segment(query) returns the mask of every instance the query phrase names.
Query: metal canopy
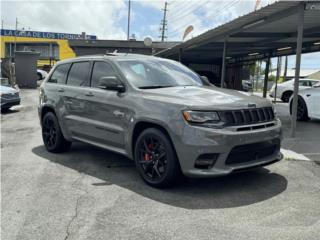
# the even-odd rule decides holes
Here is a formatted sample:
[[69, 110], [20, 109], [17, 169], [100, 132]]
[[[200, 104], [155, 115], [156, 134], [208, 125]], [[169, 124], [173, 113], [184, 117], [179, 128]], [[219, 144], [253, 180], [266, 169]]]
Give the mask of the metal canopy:
[[[267, 6], [259, 10], [240, 17], [234, 20], [202, 34], [190, 40], [157, 53], [158, 56], [179, 60], [179, 52], [181, 60], [185, 63], [213, 63], [217, 62], [221, 63], [222, 59], [225, 39], [228, 38], [226, 53], [227, 63], [237, 63], [284, 55], [289, 55], [296, 54], [297, 32], [299, 1], [281, 1]], [[302, 47], [302, 53], [320, 51], [320, 34], [320, 11], [307, 9], [304, 12], [304, 31]]]

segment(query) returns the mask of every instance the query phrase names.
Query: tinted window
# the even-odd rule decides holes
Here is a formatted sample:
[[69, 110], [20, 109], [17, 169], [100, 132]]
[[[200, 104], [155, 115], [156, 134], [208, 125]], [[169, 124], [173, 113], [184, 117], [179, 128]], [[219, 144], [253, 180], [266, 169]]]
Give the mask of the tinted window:
[[69, 69], [71, 64], [64, 64], [57, 66], [48, 82], [54, 83], [65, 84], [68, 72]]
[[311, 82], [311, 86], [315, 86], [314, 85], [320, 82], [318, 81], [309, 81]]
[[72, 64], [68, 77], [67, 83], [68, 85], [79, 86], [89, 86], [88, 75], [90, 62], [78, 62]]
[[116, 75], [110, 64], [109, 64], [105, 62], [95, 62], [94, 65], [92, 74], [91, 87], [98, 87], [99, 85], [99, 80], [103, 77], [114, 76]]
[[309, 83], [309, 81], [299, 81], [299, 86], [310, 86]]

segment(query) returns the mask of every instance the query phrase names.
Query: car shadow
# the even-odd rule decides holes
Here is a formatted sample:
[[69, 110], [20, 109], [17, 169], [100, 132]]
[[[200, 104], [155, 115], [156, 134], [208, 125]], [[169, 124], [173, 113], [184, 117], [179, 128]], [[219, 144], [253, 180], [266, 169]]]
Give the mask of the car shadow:
[[17, 109], [3, 109], [5, 110], [1, 110], [1, 115], [5, 115], [12, 114], [20, 111]]
[[32, 152], [44, 159], [94, 177], [101, 180], [91, 184], [95, 187], [103, 188], [104, 186], [114, 184], [132, 191], [145, 197], [162, 203], [181, 208], [190, 209], [212, 209], [238, 207], [252, 204], [267, 200], [283, 192], [287, 187], [287, 181], [285, 177], [276, 173], [272, 172], [265, 168], [253, 171], [239, 173], [223, 177], [207, 179], [186, 179], [172, 188], [168, 189], [156, 189], [149, 186], [144, 183], [139, 176], [135, 168], [133, 161], [125, 157], [106, 150], [101, 149], [81, 143], [74, 143], [69, 152], [61, 154], [54, 154], [47, 152], [44, 146], [38, 146], [32, 149]]

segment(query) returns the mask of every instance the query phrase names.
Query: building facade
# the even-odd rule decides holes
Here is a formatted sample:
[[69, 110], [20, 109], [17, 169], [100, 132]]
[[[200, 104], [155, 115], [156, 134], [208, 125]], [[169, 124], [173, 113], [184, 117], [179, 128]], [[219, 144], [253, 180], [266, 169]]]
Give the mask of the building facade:
[[39, 52], [40, 54], [38, 62], [38, 67], [42, 67], [46, 65], [52, 65], [57, 61], [73, 57], [75, 57], [75, 53], [69, 46], [68, 40], [77, 39], [82, 39], [95, 40], [98, 38], [93, 35], [87, 35], [84, 33], [80, 34], [60, 33], [50, 32], [28, 31], [19, 30], [17, 31], [10, 29], [1, 29], [1, 33], [0, 40], [1, 59], [5, 58], [14, 59], [14, 51], [30, 51]]

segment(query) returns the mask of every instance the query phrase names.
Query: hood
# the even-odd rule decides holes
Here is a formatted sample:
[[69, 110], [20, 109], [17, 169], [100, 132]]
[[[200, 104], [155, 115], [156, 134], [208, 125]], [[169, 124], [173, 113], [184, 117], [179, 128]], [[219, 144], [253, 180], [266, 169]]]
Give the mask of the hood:
[[11, 87], [0, 85], [0, 93], [3, 94], [10, 93], [14, 93], [19, 92], [17, 90]]
[[204, 110], [219, 109], [244, 109], [249, 108], [248, 104], [250, 105], [254, 104], [258, 107], [264, 107], [272, 105], [270, 101], [256, 96], [251, 95], [247, 93], [234, 90], [217, 88], [218, 87], [196, 86], [188, 86], [182, 87], [176, 87], [153, 89], [144, 90], [143, 94], [145, 98], [149, 98], [154, 100], [165, 101], [178, 104], [184, 105], [192, 109]]

